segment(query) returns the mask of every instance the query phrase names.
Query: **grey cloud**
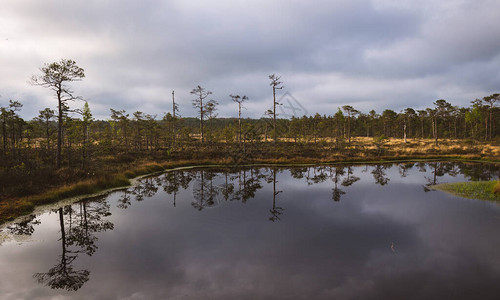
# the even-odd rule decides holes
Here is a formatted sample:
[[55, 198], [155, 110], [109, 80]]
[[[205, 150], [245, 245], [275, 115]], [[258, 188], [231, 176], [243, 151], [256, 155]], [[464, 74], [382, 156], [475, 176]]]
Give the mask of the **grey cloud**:
[[[37, 108], [23, 111], [26, 116], [50, 104], [52, 99], [39, 89], [27, 88], [26, 79], [45, 63], [71, 57], [86, 70], [87, 78], [74, 86], [84, 97], [88, 98], [96, 116], [109, 116], [109, 107], [152, 113], [168, 110], [171, 90], [175, 89], [181, 104], [181, 115], [195, 116], [191, 108], [189, 91], [199, 84], [212, 91], [221, 104], [219, 116], [235, 116], [228, 95], [232, 93], [248, 95], [253, 103], [245, 113], [253, 117], [261, 116], [271, 98], [267, 77], [271, 73], [281, 74], [287, 90], [310, 103], [309, 113], [328, 110], [347, 102], [368, 110], [384, 106], [397, 110], [404, 105], [428, 105], [438, 97], [451, 98], [458, 105], [467, 105], [471, 96], [481, 97], [493, 92], [500, 76], [498, 70], [500, 40], [499, 21], [494, 14], [500, 7], [495, 1], [423, 1], [419, 4], [391, 0], [281, 1], [98, 1], [15, 1], [3, 2], [0, 6], [0, 15], [5, 25], [0, 33], [9, 38], [9, 44], [0, 36], [0, 63], [4, 66], [0, 72], [7, 79], [0, 82], [0, 93], [5, 98], [38, 99]], [[455, 91], [447, 96], [446, 91]]]
[[368, 50], [366, 54], [367, 62], [373, 73], [380, 72], [400, 76], [419, 77], [444, 73], [458, 66], [462, 66], [462, 71], [468, 72], [467, 64], [481, 62], [490, 62], [500, 54], [500, 31], [496, 30], [499, 24], [494, 13], [500, 9], [500, 4], [492, 1], [481, 1], [477, 2], [469, 1], [457, 2], [458, 4], [444, 11], [433, 11], [422, 23], [418, 34], [399, 40], [394, 43]]

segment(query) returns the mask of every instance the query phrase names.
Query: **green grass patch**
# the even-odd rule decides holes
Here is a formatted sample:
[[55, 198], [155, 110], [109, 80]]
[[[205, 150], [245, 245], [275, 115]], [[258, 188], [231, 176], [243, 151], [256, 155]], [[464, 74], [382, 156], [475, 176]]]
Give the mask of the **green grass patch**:
[[440, 184], [433, 186], [434, 189], [444, 191], [452, 194], [458, 196], [466, 198], [493, 201], [500, 201], [500, 181], [472, 181], [470, 182], [466, 182], [448, 183]]

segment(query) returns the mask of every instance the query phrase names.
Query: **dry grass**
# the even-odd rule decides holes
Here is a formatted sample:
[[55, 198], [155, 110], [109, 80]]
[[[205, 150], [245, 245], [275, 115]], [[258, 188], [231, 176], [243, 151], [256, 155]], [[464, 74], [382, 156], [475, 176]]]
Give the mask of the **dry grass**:
[[120, 175], [110, 176], [104, 178], [88, 180], [65, 186], [49, 191], [39, 195], [22, 198], [21, 201], [32, 203], [36, 205], [51, 203], [64, 199], [77, 196], [90, 194], [94, 194], [107, 189], [129, 185], [130, 181], [123, 175], [119, 174]]
[[[376, 138], [370, 137], [353, 137], [350, 144], [344, 139], [345, 149], [356, 151], [359, 157], [370, 157], [369, 153], [378, 153], [381, 149], [385, 152], [390, 152], [391, 155], [404, 156], [446, 155], [458, 155], [473, 158], [484, 157], [498, 160], [500, 157], [500, 145], [493, 144], [480, 141], [449, 139], [439, 139], [436, 147], [434, 139], [407, 139], [406, 144], [403, 139], [393, 138], [389, 138], [377, 143], [375, 142]], [[335, 138], [318, 138], [315, 144], [312, 139], [298, 139], [297, 142], [321, 147], [330, 145], [335, 143]], [[295, 139], [287, 138], [285, 139], [279, 139], [283, 142], [293, 143]]]
[[[421, 156], [430, 155], [458, 155], [466, 157], [484, 157], [498, 160], [500, 157], [500, 146], [482, 142], [464, 140], [442, 139], [438, 141], [438, 146], [435, 145], [435, 141], [431, 139], [418, 140], [408, 139], [406, 144], [403, 139], [399, 139], [391, 138], [382, 143], [382, 147], [392, 153], [401, 156], [413, 156], [417, 155]], [[374, 142], [374, 138], [358, 137], [352, 141], [351, 145], [356, 149], [364, 149], [369, 151], [373, 151], [377, 149], [377, 145]]]
[[[247, 158], [242, 163], [284, 164], [295, 163], [369, 162], [375, 162], [387, 160], [444, 159], [475, 159], [495, 161], [500, 161], [500, 146], [474, 141], [454, 140], [444, 139], [439, 141], [439, 146], [435, 147], [434, 140], [416, 140], [408, 139], [406, 144], [403, 139], [393, 139], [377, 140], [365, 137], [355, 137], [349, 145], [345, 140], [340, 150], [336, 148], [334, 139], [318, 139], [317, 143], [301, 141], [295, 144], [291, 138], [287, 143], [280, 143], [276, 148], [272, 142], [259, 144]], [[53, 188], [37, 195], [18, 199], [13, 197], [0, 201], [0, 224], [15, 217], [31, 212], [36, 205], [53, 202], [69, 197], [95, 193], [110, 188], [128, 185], [130, 178], [178, 167], [198, 165], [230, 165], [235, 163], [228, 155], [228, 149], [223, 145], [216, 148], [206, 145], [193, 144], [182, 149], [167, 157], [157, 158], [153, 161], [141, 160], [139, 156], [133, 156], [126, 154], [119, 156], [100, 157], [97, 178], [77, 182]], [[500, 193], [500, 182], [495, 187], [495, 193]]]
[[[109, 174], [100, 178], [85, 180], [72, 184], [64, 185], [57, 188], [51, 189], [40, 194], [16, 199], [9, 199], [0, 202], [0, 224], [22, 215], [28, 214], [34, 210], [35, 206], [52, 203], [68, 198], [72, 197], [90, 195], [98, 193], [108, 189], [119, 187], [124, 187], [130, 185], [129, 179], [144, 175], [163, 171], [168, 169], [186, 166], [192, 166], [194, 161], [174, 161], [162, 163], [148, 162], [143, 162], [132, 169], [119, 173], [113, 174]], [[201, 160], [196, 162], [196, 165], [221, 164], [228, 164], [230, 160]]]
[[4, 201], [0, 202], [0, 224], [8, 220], [10, 220], [18, 216], [32, 212], [35, 206], [52, 203], [68, 198], [83, 195], [88, 195], [97, 193], [107, 189], [130, 185], [130, 181], [122, 174], [117, 174], [117, 175], [96, 179], [82, 181], [74, 184], [66, 185], [45, 192], [41, 194], [17, 199], [12, 199], [8, 201]]

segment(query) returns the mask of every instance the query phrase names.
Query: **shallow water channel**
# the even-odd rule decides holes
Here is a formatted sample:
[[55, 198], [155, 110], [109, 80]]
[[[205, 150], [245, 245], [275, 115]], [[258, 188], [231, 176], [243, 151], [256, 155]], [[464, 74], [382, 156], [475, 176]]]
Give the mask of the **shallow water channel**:
[[24, 221], [1, 229], [0, 254], [0, 299], [300, 299], [498, 299], [500, 292], [500, 207], [497, 203], [460, 198], [428, 188], [435, 183], [499, 178], [499, 165], [431, 162], [376, 165], [359, 165], [280, 168], [198, 169], [174, 171], [141, 180], [132, 187], [32, 216]]

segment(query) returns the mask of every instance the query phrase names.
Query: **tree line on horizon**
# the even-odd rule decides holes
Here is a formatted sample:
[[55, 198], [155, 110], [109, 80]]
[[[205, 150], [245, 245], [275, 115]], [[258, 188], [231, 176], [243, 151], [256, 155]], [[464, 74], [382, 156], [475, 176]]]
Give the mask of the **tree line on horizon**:
[[90, 156], [108, 155], [121, 152], [136, 152], [183, 149], [185, 145], [200, 144], [222, 148], [231, 144], [252, 144], [271, 141], [275, 143], [331, 143], [338, 147], [342, 144], [348, 144], [356, 137], [390, 138], [413, 139], [434, 139], [437, 147], [439, 138], [498, 141], [500, 134], [500, 125], [498, 127], [500, 94], [495, 94], [471, 101], [471, 107], [457, 107], [443, 99], [436, 100], [431, 107], [420, 110], [408, 108], [398, 112], [387, 108], [379, 113], [374, 110], [364, 113], [349, 105], [344, 105], [330, 115], [317, 113], [313, 116], [293, 117], [289, 119], [281, 118], [276, 111], [276, 91], [283, 88], [280, 77], [273, 74], [269, 76], [273, 94], [273, 109], [267, 110], [261, 119], [242, 118], [241, 111], [249, 97], [237, 95], [227, 95], [236, 105], [237, 118], [217, 118], [217, 101], [210, 99], [211, 92], [198, 85], [190, 92], [193, 96], [193, 107], [197, 113], [197, 118], [181, 117], [172, 91], [172, 110], [164, 113], [162, 118], [139, 111], [128, 113], [124, 110], [110, 108], [110, 120], [95, 120], [86, 101], [81, 109], [70, 110], [67, 102], [84, 99], [73, 94], [68, 83], [81, 80], [85, 77], [84, 72], [73, 60], [63, 60], [49, 64], [41, 68], [41, 74], [32, 76], [31, 84], [51, 89], [57, 98], [56, 110], [45, 108], [39, 111], [39, 115], [31, 120], [25, 120], [18, 114], [23, 106], [21, 102], [10, 100], [8, 105], [0, 106], [0, 122], [2, 138], [0, 168], [11, 168], [25, 164], [54, 165], [57, 170], [63, 166], [87, 168]]

